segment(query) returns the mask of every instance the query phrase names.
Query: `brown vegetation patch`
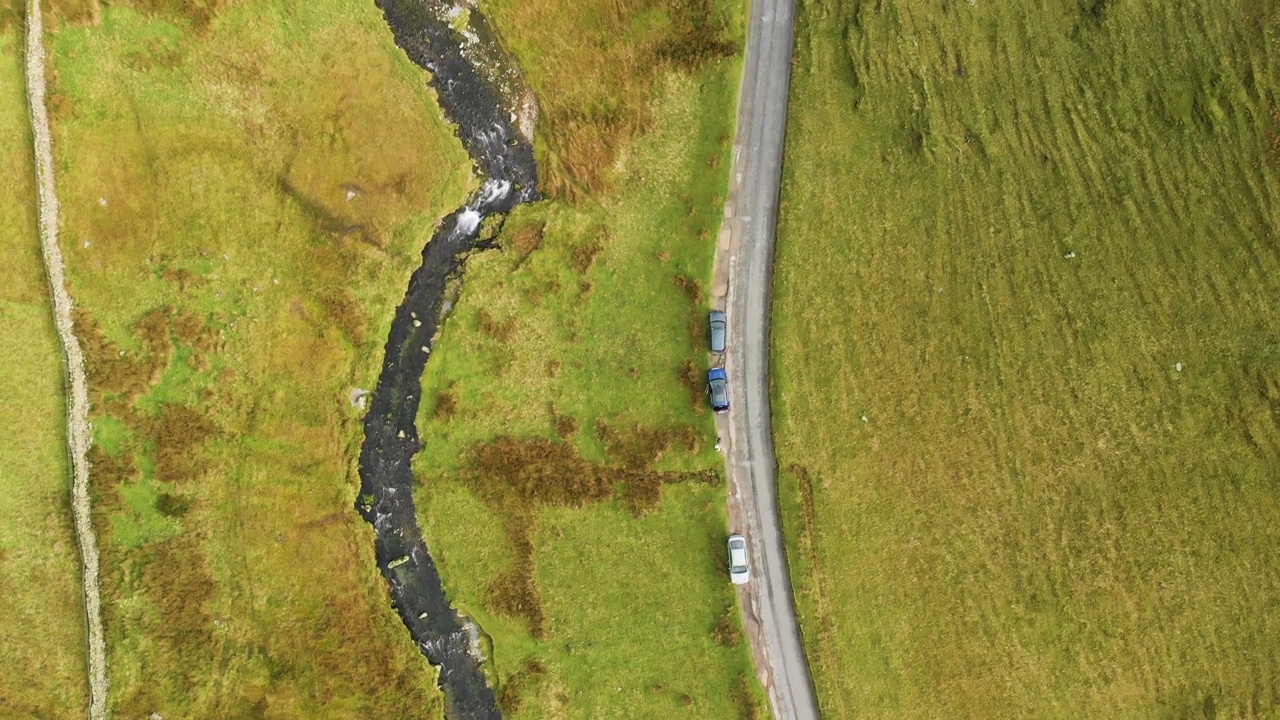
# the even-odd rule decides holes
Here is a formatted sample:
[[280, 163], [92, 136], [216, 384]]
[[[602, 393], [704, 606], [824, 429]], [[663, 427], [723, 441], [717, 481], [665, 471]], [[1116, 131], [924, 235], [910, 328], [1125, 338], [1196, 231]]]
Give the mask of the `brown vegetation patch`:
[[792, 463], [787, 467], [796, 478], [800, 499], [800, 539], [801, 549], [809, 558], [810, 562], [816, 562], [813, 545], [815, 514], [815, 509], [812, 482], [807, 468], [797, 463]]
[[713, 640], [719, 645], [726, 647], [733, 647], [740, 643], [742, 634], [735, 621], [736, 609], [732, 606], [726, 606], [711, 632]]
[[220, 11], [229, 5], [230, 0], [133, 0], [129, 4], [142, 13], [163, 17], [172, 21], [184, 21], [196, 30], [204, 30], [216, 17]]
[[672, 281], [686, 296], [693, 305], [699, 306], [703, 303], [704, 294], [702, 283], [688, 275], [680, 274], [672, 277]]
[[203, 358], [219, 354], [222, 348], [222, 342], [218, 331], [209, 325], [195, 314], [188, 311], [175, 311], [169, 317], [169, 330], [180, 343], [192, 349], [198, 357]]
[[73, 307], [73, 320], [84, 354], [91, 400], [102, 407], [105, 396], [117, 396], [107, 409], [112, 413], [127, 416], [133, 403], [158, 383], [174, 357], [175, 339], [192, 350], [191, 366], [198, 371], [209, 369], [209, 359], [221, 353], [222, 343], [219, 332], [195, 314], [169, 306], [155, 309], [141, 316], [130, 331], [142, 347], [136, 351], [126, 350], [110, 339], [92, 315], [81, 307]]
[[[23, 28], [25, 9], [25, 3], [21, 0], [0, 0], [0, 33], [8, 32], [11, 28]], [[51, 29], [53, 24], [46, 21], [46, 27]], [[0, 694], [0, 698], [4, 697]]]
[[203, 473], [205, 468], [199, 452], [206, 442], [220, 432], [218, 426], [202, 414], [186, 406], [172, 404], [163, 406], [158, 417], [147, 422], [146, 433], [154, 444], [157, 479], [168, 482], [178, 482], [196, 479]]
[[158, 380], [170, 361], [173, 350], [166, 327], [163, 311], [154, 311], [146, 315], [135, 325], [134, 334], [139, 337], [142, 347], [140, 352], [126, 351], [108, 338], [94, 317], [77, 305], [73, 310], [73, 322], [84, 353], [87, 377], [92, 400], [99, 400], [106, 393], [120, 394], [130, 401], [142, 395]]
[[580, 428], [577, 419], [570, 415], [558, 415], [555, 420], [554, 425], [556, 434], [562, 439], [567, 440], [578, 432]]
[[658, 471], [651, 467], [654, 462], [675, 445], [696, 448], [697, 432], [691, 428], [653, 429], [640, 426], [619, 431], [601, 423], [597, 427], [615, 463], [600, 465], [585, 460], [572, 445], [547, 439], [502, 437], [473, 446], [464, 457], [467, 467], [463, 478], [473, 492], [504, 520], [513, 557], [512, 564], [491, 580], [486, 602], [493, 612], [524, 620], [535, 639], [543, 637], [545, 630], [540, 597], [533, 573], [533, 533], [538, 506], [578, 507], [619, 494], [637, 516], [657, 505], [663, 485], [692, 480], [715, 483], [719, 478], [713, 471], [691, 472]]
[[705, 348], [708, 341], [705, 315], [699, 314], [690, 317], [687, 324], [687, 331], [693, 348], [698, 349]]
[[511, 247], [516, 251], [519, 261], [523, 262], [528, 256], [540, 246], [544, 238], [545, 222], [538, 222], [522, 226], [511, 233], [509, 242]]
[[546, 673], [546, 667], [536, 659], [531, 658], [526, 660], [521, 669], [508, 676], [502, 684], [498, 692], [497, 701], [499, 707], [505, 715], [513, 715], [519, 712], [523, 705], [524, 697], [535, 691]]
[[696, 72], [711, 62], [731, 57], [739, 51], [737, 44], [725, 38], [726, 29], [723, 22], [714, 16], [714, 4], [712, 0], [672, 0], [668, 5], [675, 29], [655, 49], [655, 57], [688, 72]]
[[500, 320], [496, 318], [486, 309], [481, 308], [477, 314], [477, 328], [485, 337], [504, 343], [510, 342], [513, 338], [518, 327], [517, 317], [511, 316]]
[[584, 460], [572, 446], [541, 438], [516, 439], [508, 436], [475, 445], [467, 454], [469, 469], [468, 480], [480, 497], [501, 509], [510, 498], [525, 504], [532, 501], [557, 506], [580, 507], [586, 503], [606, 498], [612, 490], [604, 469]]
[[540, 593], [533, 575], [532, 558], [533, 550], [532, 535], [534, 520], [532, 509], [526, 507], [511, 510], [507, 515], [506, 524], [509, 544], [513, 554], [512, 564], [494, 577], [489, 584], [486, 601], [487, 605], [492, 611], [510, 617], [524, 619], [530, 634], [535, 639], [545, 639], [545, 617], [542, 609]]
[[180, 292], [184, 294], [203, 283], [203, 278], [199, 275], [185, 268], [180, 268], [164, 267], [160, 272], [163, 279], [178, 286]]
[[662, 487], [665, 483], [685, 479], [677, 475], [646, 470], [628, 472], [622, 490], [624, 499], [630, 511], [635, 515], [641, 515], [656, 506], [660, 499]]
[[358, 668], [363, 678], [375, 678], [376, 690], [364, 692], [364, 712], [356, 716], [369, 717], [421, 717], [429, 714], [423, 709], [431, 706], [418, 675], [423, 666], [401, 664], [394, 653], [388, 653], [379, 640], [380, 633], [374, 619], [382, 608], [371, 605], [369, 596], [353, 587], [330, 595], [312, 618], [316, 626], [315, 637], [324, 641], [303, 641], [300, 646], [276, 649], [280, 657], [307, 658], [296, 671], [300, 679], [310, 674], [305, 665], [314, 664], [318, 683], [317, 696], [339, 698], [353, 694], [353, 668]]
[[647, 102], [648, 88], [636, 87], [644, 96], [643, 102], [639, 98], [622, 100], [622, 107], [585, 109], [559, 106], [552, 104], [545, 108], [548, 127], [553, 129], [544, 137], [548, 152], [538, 158], [540, 173], [540, 188], [546, 195], [563, 199], [570, 203], [578, 203], [588, 197], [599, 196], [605, 192], [611, 179], [608, 172], [615, 159], [618, 146], [647, 129], [651, 123]]
[[706, 388], [704, 374], [692, 359], [686, 358], [681, 364], [677, 371], [681, 383], [689, 391], [691, 403], [696, 410], [701, 411], [704, 405]]
[[765, 715], [757, 704], [756, 699], [750, 688], [750, 681], [746, 675], [740, 675], [730, 689], [730, 697], [737, 710], [740, 720], [758, 720]]
[[186, 515], [191, 506], [192, 502], [189, 498], [185, 498], [177, 495], [167, 493], [163, 493], [158, 496], [156, 503], [156, 509], [162, 514], [167, 517], [176, 518], [180, 518]]
[[136, 478], [138, 473], [132, 453], [124, 450], [115, 456], [106, 453], [101, 446], [94, 445], [89, 448], [88, 454], [92, 525], [100, 537], [110, 533], [109, 518], [123, 507], [123, 502], [118, 490], [121, 485]]
[[[47, 30], [52, 31], [64, 24], [71, 25], [89, 24], [96, 21], [101, 12], [98, 0], [52, 0], [45, 5], [45, 11], [42, 16]], [[23, 17], [23, 2], [9, 2], [7, 7], [0, 11], [0, 30], [7, 28], [11, 23], [15, 24]]]
[[327, 318], [343, 335], [353, 346], [359, 347], [364, 345], [368, 338], [368, 320], [359, 303], [354, 300], [349, 292], [344, 289], [324, 294], [317, 299], [324, 310]]
[[437, 392], [431, 416], [432, 419], [450, 421], [456, 414], [458, 407], [458, 399], [456, 387], [456, 382], [451, 382], [449, 386]]
[[592, 239], [574, 246], [571, 251], [570, 263], [572, 268], [580, 275], [585, 274], [590, 270], [598, 256], [603, 250], [603, 246], [599, 239]]
[[660, 460], [672, 447], [677, 433], [670, 428], [651, 428], [638, 425], [625, 429], [618, 429], [602, 420], [597, 422], [595, 430], [597, 435], [602, 441], [611, 460], [629, 470], [636, 470], [648, 467]]
[[[160, 616], [150, 631], [176, 655], [185, 657], [189, 661], [194, 653], [209, 652], [212, 639], [212, 616], [209, 610], [209, 602], [218, 588], [205, 563], [205, 553], [192, 536], [183, 534], [168, 541], [144, 548], [140, 551], [142, 570], [142, 588]], [[195, 669], [190, 662], [184, 662], [177, 667], [186, 665]]]
[[[712, 0], [586, 0], [572, 13], [532, 6], [499, 14], [498, 21], [527, 27], [550, 26], [549, 35], [563, 37], [557, 30], [574, 32], [570, 40], [539, 48], [542, 65], [550, 70], [542, 77], [535, 76], [534, 89], [542, 100], [540, 125], [545, 126], [545, 151], [539, 155], [540, 187], [547, 195], [575, 203], [587, 197], [598, 197], [608, 190], [619, 149], [653, 126], [651, 101], [655, 83], [671, 67], [693, 74], [712, 61], [735, 54], [738, 45], [726, 39], [726, 26], [715, 14]], [[666, 16], [660, 32], [638, 30], [640, 26], [653, 23], [639, 20], [661, 14]], [[592, 19], [573, 28], [559, 26], [568, 18]], [[571, 67], [585, 68], [579, 72], [563, 72]]]

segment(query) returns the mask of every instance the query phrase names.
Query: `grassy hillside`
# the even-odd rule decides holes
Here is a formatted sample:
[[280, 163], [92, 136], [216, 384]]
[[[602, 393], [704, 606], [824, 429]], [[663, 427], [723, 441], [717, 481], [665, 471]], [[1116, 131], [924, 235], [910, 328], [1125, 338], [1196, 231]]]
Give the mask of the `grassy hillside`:
[[1127, 717], [1274, 716], [1280, 710], [1280, 350], [1280, 246], [1277, 242], [1276, 18], [1268, 3], [1044, 2], [885, 3], [803, 0], [800, 12], [774, 304], [775, 427], [803, 628], [825, 717]]
[[93, 460], [95, 520], [103, 553], [104, 605], [114, 712], [122, 717], [404, 717], [439, 715], [433, 674], [392, 610], [373, 561], [372, 535], [353, 510], [360, 413], [348, 404], [350, 388], [374, 384], [388, 323], [437, 216], [459, 203], [470, 182], [468, 160], [444, 123], [420, 73], [396, 48], [374, 4], [282, 1], [225, 4], [146, 3], [100, 7], [100, 25], [77, 4], [55, 7], [59, 26], [52, 38], [52, 105], [66, 248], [81, 340], [88, 355], [95, 428]]
[[80, 591], [79, 556], [72, 528], [65, 429], [62, 357], [55, 332], [37, 232], [33, 162], [22, 67], [21, 14], [16, 9], [11, 16], [0, 10], [0, 166], [8, 189], [0, 195], [0, 256], [5, 257], [5, 280], [0, 285], [0, 397], [0, 434], [7, 446], [0, 454], [0, 613], [7, 621], [0, 625], [0, 717], [76, 718], [85, 716], [87, 702], [84, 617]]
[[[542, 105], [537, 138], [542, 188], [552, 199], [517, 211], [499, 238], [503, 249], [472, 256], [453, 312], [426, 372], [421, 427], [426, 448], [417, 461], [419, 514], [451, 598], [492, 637], [491, 669], [503, 708], [517, 718], [750, 717], [759, 706], [724, 564], [725, 500], [712, 422], [700, 400], [705, 360], [703, 329], [714, 246], [726, 181], [741, 34], [739, 4], [690, 4], [683, 14], [659, 3], [535, 4], [497, 1], [483, 5]], [[669, 48], [695, 32], [712, 38], [698, 57], [675, 58]]]

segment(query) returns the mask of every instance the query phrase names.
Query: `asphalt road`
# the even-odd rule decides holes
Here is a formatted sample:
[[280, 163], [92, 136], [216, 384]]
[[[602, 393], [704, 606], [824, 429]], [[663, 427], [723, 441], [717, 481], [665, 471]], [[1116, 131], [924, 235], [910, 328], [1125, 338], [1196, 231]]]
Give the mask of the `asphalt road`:
[[731, 411], [717, 420], [730, 478], [730, 530], [747, 536], [751, 553], [752, 580], [740, 591], [741, 606], [758, 673], [767, 691], [775, 719], [784, 720], [818, 718], [818, 708], [800, 638], [778, 512], [769, 400], [769, 314], [774, 244], [793, 42], [794, 0], [753, 0], [739, 101], [734, 153], [725, 217], [717, 255], [715, 288], [716, 304], [727, 309], [730, 336], [724, 364], [729, 377]]

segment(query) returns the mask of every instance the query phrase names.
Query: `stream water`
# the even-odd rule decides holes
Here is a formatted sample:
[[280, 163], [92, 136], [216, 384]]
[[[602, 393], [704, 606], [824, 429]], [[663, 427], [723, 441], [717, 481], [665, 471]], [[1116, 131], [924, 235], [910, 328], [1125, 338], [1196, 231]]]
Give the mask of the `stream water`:
[[364, 421], [364, 437], [359, 464], [361, 490], [355, 507], [375, 529], [376, 558], [398, 612], [414, 640], [429, 661], [438, 668], [450, 718], [501, 718], [492, 689], [488, 686], [466, 622], [452, 608], [421, 533], [414, 510], [411, 460], [421, 446], [415, 422], [421, 395], [421, 378], [440, 322], [448, 282], [462, 271], [466, 256], [476, 248], [481, 224], [490, 215], [507, 213], [518, 204], [536, 199], [536, 170], [531, 142], [515, 125], [520, 102], [528, 102], [513, 62], [504, 55], [477, 11], [429, 0], [378, 0], [396, 42], [416, 64], [425, 69], [446, 117], [451, 121], [484, 183], [465, 204], [444, 218], [422, 252], [422, 265], [412, 274], [403, 302], [397, 308], [385, 347], [384, 363]]

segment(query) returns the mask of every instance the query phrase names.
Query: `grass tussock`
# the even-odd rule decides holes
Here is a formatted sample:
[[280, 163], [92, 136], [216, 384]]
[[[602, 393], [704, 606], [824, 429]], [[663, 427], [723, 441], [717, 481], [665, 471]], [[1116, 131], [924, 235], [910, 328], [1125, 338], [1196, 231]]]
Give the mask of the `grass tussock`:
[[498, 320], [489, 310], [481, 308], [477, 314], [477, 328], [480, 333], [487, 338], [503, 344], [511, 341], [515, 335], [518, 328], [518, 318], [511, 316]]
[[824, 717], [1265, 717], [1280, 710], [1280, 630], [1270, 610], [1280, 599], [1280, 497], [1275, 492], [1280, 446], [1277, 412], [1280, 272], [1280, 167], [1274, 160], [1277, 12], [1272, 3], [1170, 5], [1065, 0], [1036, 4], [804, 4], [798, 22], [774, 288], [775, 429], [798, 609]]
[[695, 278], [681, 274], [673, 276], [672, 281], [688, 298], [691, 304], [695, 306], [702, 306], [704, 299], [704, 295], [703, 284]]

